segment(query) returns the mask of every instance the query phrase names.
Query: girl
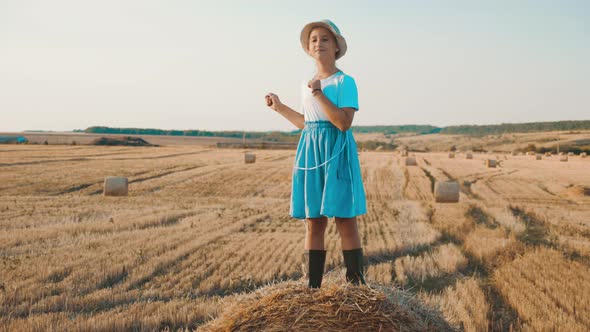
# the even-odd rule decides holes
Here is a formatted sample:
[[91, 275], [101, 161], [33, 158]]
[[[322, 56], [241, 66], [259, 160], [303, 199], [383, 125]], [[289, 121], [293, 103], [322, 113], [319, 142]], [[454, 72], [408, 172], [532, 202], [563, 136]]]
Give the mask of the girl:
[[294, 218], [305, 219], [306, 231], [304, 254], [310, 288], [320, 288], [322, 282], [326, 252], [324, 245], [324, 236], [328, 218], [333, 216], [340, 235], [344, 261], [346, 266], [346, 280], [356, 285], [365, 284], [363, 273], [363, 254], [355, 216], [366, 214], [366, 203], [364, 187], [362, 182], [356, 144], [350, 129], [355, 112], [359, 109], [356, 83], [354, 79], [336, 67], [335, 61], [343, 56], [347, 49], [346, 41], [335, 24], [329, 20], [308, 23], [301, 31], [300, 40], [304, 51], [315, 60], [317, 73], [311, 80], [302, 84], [302, 114], [282, 103], [277, 95], [269, 92], [265, 97], [267, 106], [283, 116], [297, 127], [303, 130], [298, 144], [293, 171], [290, 214]]

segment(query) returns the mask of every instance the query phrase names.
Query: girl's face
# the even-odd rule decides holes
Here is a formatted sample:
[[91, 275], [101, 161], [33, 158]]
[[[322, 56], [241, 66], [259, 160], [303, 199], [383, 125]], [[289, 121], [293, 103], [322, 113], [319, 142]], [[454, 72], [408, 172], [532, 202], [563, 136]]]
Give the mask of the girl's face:
[[315, 27], [310, 33], [308, 48], [308, 54], [315, 59], [326, 59], [326, 58], [335, 60], [336, 54], [339, 50], [337, 46], [336, 40], [332, 32], [327, 29], [323, 27]]

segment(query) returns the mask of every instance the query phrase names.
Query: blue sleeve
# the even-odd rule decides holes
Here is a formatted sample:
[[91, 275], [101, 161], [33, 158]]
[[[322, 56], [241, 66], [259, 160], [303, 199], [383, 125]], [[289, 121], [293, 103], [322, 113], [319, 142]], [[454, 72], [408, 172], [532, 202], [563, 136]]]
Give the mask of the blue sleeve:
[[345, 75], [341, 84], [338, 90], [338, 107], [341, 108], [349, 107], [354, 108], [358, 111], [359, 108], [358, 103], [358, 94], [357, 87], [355, 81], [352, 77]]

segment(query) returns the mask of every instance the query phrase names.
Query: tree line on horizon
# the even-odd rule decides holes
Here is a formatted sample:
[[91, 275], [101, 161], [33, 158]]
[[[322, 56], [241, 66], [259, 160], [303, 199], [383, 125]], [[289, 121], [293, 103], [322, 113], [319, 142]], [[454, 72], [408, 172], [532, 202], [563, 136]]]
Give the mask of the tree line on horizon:
[[[574, 121], [539, 122], [525, 123], [504, 123], [496, 125], [462, 125], [442, 127], [427, 125], [390, 125], [356, 126], [351, 127], [354, 133], [382, 133], [386, 135], [409, 133], [420, 135], [440, 133], [441, 134], [454, 134], [476, 136], [494, 135], [510, 133], [526, 133], [533, 132], [590, 130], [590, 120]], [[267, 141], [297, 141], [301, 130], [287, 131], [270, 131], [266, 132], [258, 131], [219, 131], [197, 130], [168, 130], [148, 128], [114, 128], [103, 126], [94, 126], [83, 130], [74, 130], [74, 132], [81, 132], [97, 134], [153, 135], [188, 136], [217, 137], [260, 139]]]

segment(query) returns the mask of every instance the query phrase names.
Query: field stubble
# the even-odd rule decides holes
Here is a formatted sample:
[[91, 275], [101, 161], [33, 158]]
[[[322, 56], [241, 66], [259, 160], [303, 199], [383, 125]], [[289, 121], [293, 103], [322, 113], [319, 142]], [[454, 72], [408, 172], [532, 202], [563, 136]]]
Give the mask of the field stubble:
[[[0, 324], [7, 330], [64, 329], [97, 329], [115, 330], [196, 327], [219, 314], [226, 301], [269, 282], [301, 278], [300, 257], [303, 250], [304, 223], [288, 216], [293, 150], [258, 150], [255, 164], [245, 164], [242, 150], [219, 150], [202, 146], [134, 147], [20, 146], [0, 148], [0, 309]], [[568, 163], [557, 162], [557, 157], [536, 161], [526, 156], [505, 158], [497, 170], [483, 167], [484, 154], [468, 160], [458, 154], [453, 160], [441, 153], [416, 153], [417, 166], [405, 166], [402, 158], [390, 152], [364, 152], [360, 154], [369, 212], [358, 219], [367, 264], [367, 279], [405, 287], [444, 313], [449, 321], [470, 331], [519, 329], [538, 330], [548, 327], [576, 330], [590, 329], [590, 291], [581, 285], [588, 285], [590, 242], [590, 198], [570, 190], [575, 186], [590, 186], [589, 159], [572, 158]], [[461, 201], [456, 204], [433, 203], [432, 189], [434, 181], [457, 180], [461, 186]], [[117, 198], [100, 195], [103, 178], [110, 175], [128, 176], [130, 196]], [[326, 231], [327, 271], [342, 266], [339, 237], [332, 221]]]

